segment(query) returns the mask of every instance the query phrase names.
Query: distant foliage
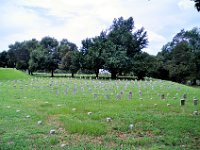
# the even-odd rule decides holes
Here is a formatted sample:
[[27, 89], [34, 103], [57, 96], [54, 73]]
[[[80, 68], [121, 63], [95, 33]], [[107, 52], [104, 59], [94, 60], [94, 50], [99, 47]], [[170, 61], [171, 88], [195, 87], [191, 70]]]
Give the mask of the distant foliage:
[[157, 56], [160, 60], [162, 64], [162, 69], [169, 73], [164, 76], [164, 77], [174, 81], [179, 82], [185, 83], [188, 79], [189, 80], [193, 81], [193, 84], [195, 84], [196, 79], [200, 79], [200, 69], [199, 71], [200, 65], [200, 29], [198, 28], [192, 28], [194, 29], [188, 31], [182, 30], [178, 33], [175, 36], [172, 41], [163, 46], [162, 50]]
[[125, 76], [133, 76], [142, 81], [146, 77], [152, 77], [166, 80], [170, 80], [181, 83], [185, 83], [189, 80], [194, 84], [196, 84], [196, 80], [200, 79], [200, 28], [194, 28], [188, 31], [182, 30], [173, 37], [172, 41], [164, 45], [159, 53], [155, 56], [150, 55], [142, 50], [148, 46], [148, 42], [147, 33], [143, 27], [139, 29], [135, 29], [135, 23], [132, 17], [125, 19], [121, 17], [114, 20], [110, 27], [104, 31], [101, 31], [99, 35], [94, 37], [88, 38], [82, 40], [82, 45], [79, 50], [78, 47], [67, 39], [63, 39], [59, 41], [52, 37], [47, 36], [38, 41], [36, 39], [20, 42], [16, 42], [13, 44], [9, 45], [9, 50], [0, 53], [0, 67], [5, 67], [14, 68], [22, 70], [28, 70], [29, 74], [32, 74], [37, 71], [44, 71], [51, 72], [51, 76], [54, 77], [54, 72], [58, 69], [70, 73], [73, 78], [77, 72], [82, 73], [91, 73], [96, 75], [96, 78], [99, 78], [99, 70], [102, 69], [110, 72], [112, 80]]

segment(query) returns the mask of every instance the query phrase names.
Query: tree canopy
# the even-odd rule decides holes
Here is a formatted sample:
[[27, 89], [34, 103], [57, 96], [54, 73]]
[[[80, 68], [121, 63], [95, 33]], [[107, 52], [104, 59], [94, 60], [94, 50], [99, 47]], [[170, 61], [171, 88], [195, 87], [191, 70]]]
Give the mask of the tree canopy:
[[184, 29], [175, 35], [172, 40], [164, 45], [159, 53], [155, 56], [150, 55], [142, 50], [148, 46], [148, 42], [147, 33], [144, 28], [136, 29], [134, 25], [134, 21], [132, 17], [125, 19], [122, 17], [114, 19], [110, 27], [104, 31], [100, 32], [98, 36], [86, 38], [82, 40], [82, 45], [80, 49], [66, 38], [59, 41], [53, 37], [45, 36], [39, 42], [35, 39], [21, 42], [16, 41], [14, 44], [10, 44], [8, 51], [4, 51], [0, 53], [0, 67], [8, 67], [26, 70], [31, 74], [36, 71], [46, 71], [51, 72], [52, 78], [56, 69], [63, 70], [72, 74], [72, 78], [77, 71], [84, 72], [95, 73], [97, 79], [98, 78], [100, 68], [109, 71], [112, 79], [116, 79], [120, 75], [132, 75], [137, 76], [138, 79], [144, 79], [145, 76], [185, 83], [189, 80], [195, 84], [196, 80], [200, 78], [200, 29], [196, 28], [186, 31]]
[[182, 30], [174, 36], [173, 40], [170, 42], [163, 46], [162, 50], [159, 54], [158, 52], [158, 57], [162, 59], [163, 67], [164, 65], [165, 70], [168, 70], [169, 74], [168, 78], [171, 80], [178, 82], [185, 82], [188, 80], [192, 80], [194, 83], [196, 79], [200, 79], [200, 69], [199, 71], [200, 63], [200, 29], [196, 28], [192, 28], [194, 29], [188, 31]]

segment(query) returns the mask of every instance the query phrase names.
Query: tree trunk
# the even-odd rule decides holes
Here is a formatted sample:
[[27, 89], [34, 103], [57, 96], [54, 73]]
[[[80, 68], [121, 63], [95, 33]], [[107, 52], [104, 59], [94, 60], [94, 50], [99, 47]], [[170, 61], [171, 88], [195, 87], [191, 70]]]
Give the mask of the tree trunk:
[[74, 73], [71, 73], [71, 77], [74, 78]]
[[54, 70], [52, 68], [51, 73], [51, 77], [54, 77]]
[[115, 80], [117, 76], [116, 77], [117, 73], [114, 71], [112, 71], [111, 74], [111, 79], [114, 79]]
[[192, 81], [192, 85], [197, 85], [196, 79], [193, 79]]
[[122, 71], [120, 71], [119, 74], [119, 76], [122, 76]]
[[95, 71], [96, 79], [98, 79], [99, 75], [99, 69], [96, 69]]

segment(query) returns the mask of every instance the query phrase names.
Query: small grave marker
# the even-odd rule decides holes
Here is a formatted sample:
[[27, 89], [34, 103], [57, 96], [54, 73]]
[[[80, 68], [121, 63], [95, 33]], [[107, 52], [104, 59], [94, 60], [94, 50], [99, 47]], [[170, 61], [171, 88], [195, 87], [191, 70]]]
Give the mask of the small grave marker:
[[165, 100], [165, 95], [163, 94], [161, 94], [161, 100]]
[[90, 115], [93, 113], [91, 112], [86, 113], [89, 115]]
[[37, 122], [38, 125], [41, 125], [42, 123], [41, 119], [40, 121]]
[[130, 130], [133, 130], [134, 129], [134, 125], [132, 124], [130, 124], [129, 127]]
[[77, 92], [77, 88], [75, 87], [73, 91], [73, 94], [76, 94]]
[[183, 94], [182, 98], [183, 96], [183, 99], [186, 99], [187, 98], [187, 94]]
[[27, 115], [26, 118], [30, 118], [30, 115]]
[[55, 134], [55, 130], [54, 129], [50, 130], [49, 134], [50, 133], [51, 134]]
[[132, 92], [129, 92], [128, 99], [131, 100], [132, 100]]
[[59, 90], [57, 90], [56, 93], [57, 97], [59, 94]]
[[64, 148], [66, 145], [67, 144], [61, 144], [61, 148]]
[[185, 99], [181, 99], [180, 102], [180, 106], [184, 106], [185, 104]]
[[193, 113], [193, 115], [198, 115], [199, 114], [197, 110], [196, 109]]
[[111, 122], [112, 120], [112, 118], [108, 117], [106, 119], [107, 122]]
[[105, 95], [106, 99], [110, 99], [110, 95], [108, 94]]
[[139, 93], [139, 96], [142, 96], [142, 91], [140, 89]]
[[198, 103], [198, 99], [194, 98], [193, 101], [193, 102], [196, 107]]
[[98, 98], [98, 94], [94, 94], [94, 99], [96, 100]]

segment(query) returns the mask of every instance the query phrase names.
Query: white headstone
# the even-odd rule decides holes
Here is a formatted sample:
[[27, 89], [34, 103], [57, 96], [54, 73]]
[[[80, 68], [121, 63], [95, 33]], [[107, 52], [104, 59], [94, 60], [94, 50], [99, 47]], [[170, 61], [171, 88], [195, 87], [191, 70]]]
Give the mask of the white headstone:
[[38, 125], [41, 125], [42, 123], [41, 119], [40, 121], [37, 122]]
[[91, 112], [86, 113], [89, 115], [90, 115], [93, 113]]
[[130, 130], [133, 130], [134, 129], [134, 125], [132, 124], [130, 124], [129, 127]]
[[49, 134], [50, 133], [51, 134], [55, 134], [55, 130], [54, 129], [50, 130]]
[[111, 122], [112, 120], [112, 118], [108, 117], [106, 119], [107, 122]]

